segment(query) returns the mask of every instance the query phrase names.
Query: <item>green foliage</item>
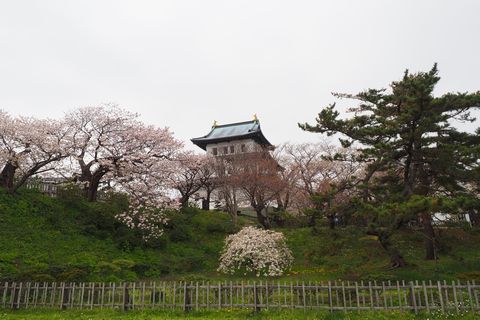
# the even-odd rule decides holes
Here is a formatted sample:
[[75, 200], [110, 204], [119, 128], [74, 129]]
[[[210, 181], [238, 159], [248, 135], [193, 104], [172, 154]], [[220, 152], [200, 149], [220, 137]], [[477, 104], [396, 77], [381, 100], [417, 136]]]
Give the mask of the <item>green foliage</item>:
[[361, 212], [369, 221], [369, 233], [377, 235], [385, 250], [390, 254], [393, 267], [402, 266], [406, 263], [390, 239], [393, 233], [412, 220], [417, 220], [422, 224], [425, 237], [427, 259], [433, 260], [435, 256], [434, 244], [435, 236], [431, 222], [434, 212], [447, 212], [460, 213], [469, 210], [478, 210], [480, 171], [478, 159], [480, 158], [480, 131], [473, 133], [459, 131], [454, 125], [454, 121], [475, 122], [475, 118], [471, 117], [470, 112], [480, 106], [480, 92], [468, 93], [449, 93], [439, 97], [433, 95], [434, 88], [440, 79], [436, 63], [431, 70], [412, 74], [407, 70], [401, 80], [392, 82], [388, 91], [384, 89], [369, 89], [356, 94], [334, 94], [339, 98], [352, 99], [356, 101], [356, 105], [348, 109], [353, 115], [347, 119], [339, 112], [334, 104], [321, 110], [314, 125], [306, 124], [298, 124], [302, 129], [329, 135], [340, 134], [340, 142], [346, 149], [356, 143], [358, 154], [354, 157], [356, 162], [364, 164], [364, 176], [358, 180], [357, 191], [360, 202], [364, 202]]
[[274, 226], [279, 227], [293, 227], [291, 228], [299, 227], [303, 227], [307, 226], [308, 222], [308, 217], [312, 214], [308, 211], [313, 209], [307, 209], [303, 215], [296, 215], [291, 213], [287, 211], [274, 211], [269, 214]]
[[[114, 227], [100, 238], [97, 231], [86, 232], [84, 223], [92, 225], [91, 220], [79, 216], [89, 211], [113, 217], [113, 212], [109, 212], [115, 203], [101, 202], [92, 205], [81, 198], [67, 200], [50, 198], [33, 191], [23, 191], [18, 195], [10, 195], [0, 191], [0, 226], [2, 233], [0, 240], [0, 280], [75, 281], [114, 281], [148, 279], [217, 279], [226, 277], [217, 273], [218, 261], [225, 237], [235, 232], [228, 215], [222, 212], [191, 209], [183, 213], [173, 211], [168, 213], [171, 220], [165, 234], [157, 243], [143, 244], [140, 235], [113, 222]], [[475, 271], [480, 270], [480, 252], [477, 248], [480, 240], [480, 232], [476, 229], [455, 228], [442, 230], [439, 234], [440, 242], [440, 260], [436, 263], [422, 261], [422, 235], [402, 229], [392, 237], [410, 263], [406, 268], [398, 270], [387, 270], [388, 258], [375, 237], [365, 235], [365, 229], [357, 227], [343, 227], [332, 231], [325, 227], [309, 228], [295, 228], [288, 224], [280, 230], [285, 234], [288, 246], [294, 255], [295, 263], [291, 273], [282, 278], [288, 281], [294, 279], [305, 280], [349, 279], [353, 280], [418, 279], [436, 279], [477, 278]], [[177, 239], [174, 233], [187, 232], [189, 239]], [[239, 228], [249, 221], [239, 217]], [[104, 224], [93, 224], [93, 228], [103, 229]]]
[[168, 213], [170, 220], [165, 235], [159, 239], [147, 244], [143, 243], [141, 235], [117, 222], [113, 217], [127, 207], [126, 199], [122, 195], [114, 194], [107, 195], [102, 202], [92, 203], [85, 201], [78, 190], [72, 187], [62, 191], [56, 199], [45, 196], [35, 191], [22, 190], [19, 195], [10, 195], [0, 189], [0, 227], [3, 231], [0, 240], [0, 280], [114, 281], [164, 277], [172, 274], [181, 275], [187, 272], [198, 272], [215, 270], [225, 235], [234, 231], [228, 215], [220, 212], [206, 212], [192, 208], [182, 212], [172, 211]]

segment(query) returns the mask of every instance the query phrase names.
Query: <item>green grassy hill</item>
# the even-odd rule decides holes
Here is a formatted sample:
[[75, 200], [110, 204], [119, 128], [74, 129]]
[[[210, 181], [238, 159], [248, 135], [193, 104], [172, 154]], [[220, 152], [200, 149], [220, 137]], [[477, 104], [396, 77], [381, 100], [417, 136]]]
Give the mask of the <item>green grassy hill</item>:
[[[125, 208], [125, 200], [116, 195], [101, 203], [88, 203], [67, 192], [55, 200], [34, 191], [22, 191], [19, 195], [11, 196], [0, 190], [0, 280], [114, 281], [148, 279], [207, 279], [230, 278], [216, 272], [218, 258], [226, 235], [235, 231], [227, 214], [215, 211], [207, 212], [195, 209], [189, 209], [182, 213], [170, 211], [170, 223], [163, 237], [148, 247], [142, 245], [139, 235], [116, 222], [113, 216]], [[441, 230], [440, 261], [424, 261], [421, 234], [406, 230], [397, 235], [398, 243], [409, 264], [405, 269], [387, 270], [388, 258], [376, 240], [366, 236], [361, 228], [349, 227], [333, 231], [321, 229], [315, 233], [310, 228], [286, 228], [278, 229], [286, 234], [288, 243], [295, 256], [295, 264], [290, 273], [281, 279], [315, 281], [331, 279], [358, 280], [433, 279], [480, 278], [480, 232], [476, 230], [450, 229]], [[240, 225], [251, 224], [251, 220], [240, 219]]]

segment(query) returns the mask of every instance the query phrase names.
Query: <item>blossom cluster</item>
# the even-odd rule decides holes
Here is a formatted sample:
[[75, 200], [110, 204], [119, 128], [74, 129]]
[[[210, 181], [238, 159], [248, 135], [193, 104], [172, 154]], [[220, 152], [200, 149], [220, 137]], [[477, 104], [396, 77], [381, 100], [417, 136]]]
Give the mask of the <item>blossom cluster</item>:
[[167, 223], [167, 219], [164, 213], [156, 208], [150, 207], [144, 207], [130, 206], [129, 210], [120, 214], [116, 215], [116, 219], [121, 222], [125, 224], [127, 227], [141, 231], [143, 239], [146, 242], [159, 238], [163, 235], [163, 228]]
[[233, 274], [238, 271], [241, 271], [253, 273], [257, 276], [280, 276], [291, 267], [293, 260], [292, 254], [285, 242], [285, 238], [282, 233], [269, 230], [265, 230], [249, 226], [244, 228], [237, 233], [226, 238], [223, 252], [220, 258], [220, 265], [218, 269], [220, 272]]

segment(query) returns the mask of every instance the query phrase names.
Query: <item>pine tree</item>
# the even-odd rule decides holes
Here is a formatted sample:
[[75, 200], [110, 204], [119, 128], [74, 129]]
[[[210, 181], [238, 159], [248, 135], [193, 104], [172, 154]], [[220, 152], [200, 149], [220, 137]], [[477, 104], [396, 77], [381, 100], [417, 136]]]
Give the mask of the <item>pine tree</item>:
[[356, 160], [366, 163], [365, 174], [358, 189], [361, 193], [359, 205], [370, 220], [369, 233], [377, 236], [383, 246], [390, 255], [394, 267], [403, 266], [405, 262], [402, 256], [391, 244], [391, 234], [414, 219], [421, 224], [425, 238], [426, 259], [435, 259], [435, 231], [432, 225], [432, 217], [435, 212], [447, 210], [458, 213], [463, 209], [466, 202], [458, 199], [473, 199], [479, 196], [472, 191], [479, 178], [480, 132], [470, 133], [459, 130], [461, 123], [476, 121], [471, 115], [471, 110], [480, 108], [480, 91], [475, 93], [448, 93], [436, 98], [432, 92], [440, 79], [436, 63], [430, 71], [411, 74], [407, 69], [402, 79], [391, 83], [390, 90], [382, 89], [369, 89], [355, 95], [347, 94], [333, 94], [338, 98], [346, 98], [358, 101], [358, 105], [349, 109], [353, 116], [346, 119], [342, 117], [334, 103], [319, 112], [315, 125], [299, 124], [303, 130], [328, 134], [341, 134], [340, 141], [344, 147], [356, 146], [359, 152]]

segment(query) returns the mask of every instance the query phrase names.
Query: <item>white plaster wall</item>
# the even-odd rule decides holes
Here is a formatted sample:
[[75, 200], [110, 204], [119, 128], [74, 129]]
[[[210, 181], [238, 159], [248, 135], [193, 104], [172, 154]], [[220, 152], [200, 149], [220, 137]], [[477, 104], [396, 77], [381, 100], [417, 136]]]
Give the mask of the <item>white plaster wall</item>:
[[223, 148], [226, 147], [228, 148], [228, 154], [230, 154], [230, 146], [234, 145], [235, 149], [235, 153], [241, 153], [241, 145], [244, 144], [245, 146], [246, 152], [251, 152], [255, 150], [257, 150], [261, 148], [261, 146], [253, 140], [251, 139], [244, 139], [240, 140], [236, 140], [228, 142], [224, 142], [208, 144], [206, 148], [207, 155], [213, 155], [213, 148], [217, 148], [218, 152], [218, 155], [223, 155]]

